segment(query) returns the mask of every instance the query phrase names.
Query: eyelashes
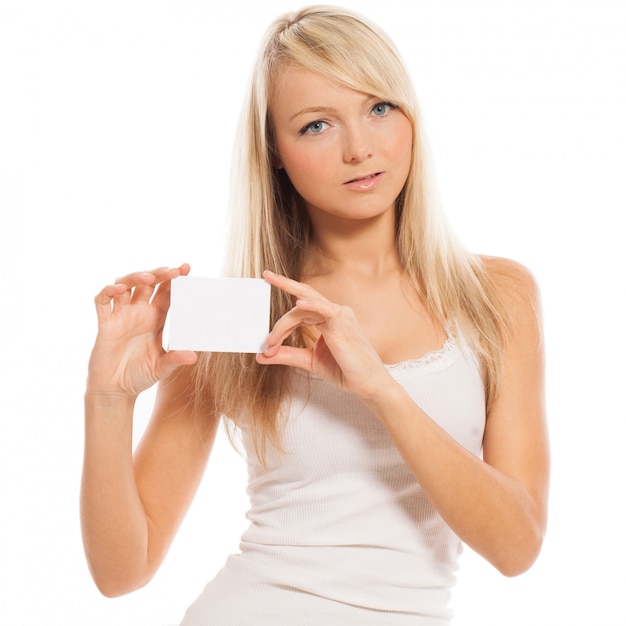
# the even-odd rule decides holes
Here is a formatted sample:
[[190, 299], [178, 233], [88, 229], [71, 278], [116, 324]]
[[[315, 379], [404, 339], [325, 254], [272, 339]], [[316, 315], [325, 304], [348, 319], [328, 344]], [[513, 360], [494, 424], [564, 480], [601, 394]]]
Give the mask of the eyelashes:
[[371, 110], [372, 114], [378, 117], [382, 117], [388, 114], [390, 110], [394, 110], [398, 108], [398, 106], [390, 102], [381, 102], [374, 105]]
[[[317, 135], [322, 133], [330, 127], [330, 123], [322, 119], [318, 119], [308, 123], [299, 130], [299, 135]], [[382, 101], [375, 104], [370, 110], [370, 114], [376, 117], [384, 117], [394, 110], [399, 109], [398, 105], [391, 102]]]
[[311, 134], [319, 134], [325, 130], [329, 125], [328, 123], [322, 120], [316, 120], [304, 126], [299, 132], [300, 135]]

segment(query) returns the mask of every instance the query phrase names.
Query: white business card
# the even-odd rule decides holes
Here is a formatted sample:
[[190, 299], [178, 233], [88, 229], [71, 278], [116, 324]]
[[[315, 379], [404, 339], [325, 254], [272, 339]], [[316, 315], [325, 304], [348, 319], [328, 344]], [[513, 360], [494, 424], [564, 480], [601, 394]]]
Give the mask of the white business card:
[[211, 352], [235, 352], [256, 353], [261, 352], [269, 330], [270, 312], [270, 297], [271, 287], [265, 280], [254, 278], [213, 278], [182, 276], [171, 281], [171, 299], [168, 323], [169, 340], [167, 345], [172, 351], [180, 349]]

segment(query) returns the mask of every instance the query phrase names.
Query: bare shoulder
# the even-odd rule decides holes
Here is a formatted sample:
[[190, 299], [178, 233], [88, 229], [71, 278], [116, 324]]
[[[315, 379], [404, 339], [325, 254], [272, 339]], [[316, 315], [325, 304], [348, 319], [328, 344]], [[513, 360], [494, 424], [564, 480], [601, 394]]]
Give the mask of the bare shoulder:
[[518, 293], [520, 289], [533, 292], [537, 290], [536, 280], [533, 274], [527, 267], [516, 261], [506, 258], [501, 257], [481, 256], [481, 260], [490, 278], [496, 285], [500, 286], [505, 290], [514, 289]]
[[504, 326], [503, 328], [510, 350], [516, 346], [524, 352], [542, 350], [543, 341], [542, 318], [540, 295], [538, 284], [532, 272], [525, 266], [515, 261], [509, 259], [496, 257], [481, 257], [485, 269], [495, 295], [496, 303], [503, 317]]
[[480, 256], [482, 263], [499, 299], [510, 315], [515, 315], [530, 307], [537, 316], [540, 296], [538, 285], [534, 275], [527, 267], [516, 261], [500, 257]]

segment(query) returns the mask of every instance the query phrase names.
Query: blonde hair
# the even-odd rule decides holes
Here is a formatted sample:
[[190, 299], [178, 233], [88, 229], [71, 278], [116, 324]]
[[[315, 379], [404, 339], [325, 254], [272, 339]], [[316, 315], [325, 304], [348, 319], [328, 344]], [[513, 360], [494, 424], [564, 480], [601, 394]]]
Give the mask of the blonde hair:
[[[310, 233], [308, 216], [283, 170], [273, 167], [274, 147], [270, 111], [272, 82], [278, 68], [289, 63], [317, 72], [347, 87], [395, 103], [410, 120], [413, 128], [413, 153], [411, 169], [404, 188], [397, 201], [397, 247], [401, 264], [436, 320], [466, 335], [483, 364], [488, 399], [494, 399], [501, 373], [503, 334], [502, 310], [479, 257], [466, 251], [455, 239], [438, 207], [425, 154], [426, 142], [422, 132], [416, 98], [408, 74], [394, 45], [378, 27], [349, 10], [315, 5], [277, 19], [265, 34], [253, 72], [239, 128], [238, 152], [234, 154], [230, 241], [225, 276], [259, 277], [266, 268], [299, 280]], [[262, 459], [268, 441], [280, 449], [280, 407], [285, 395], [288, 372], [286, 366], [260, 366], [251, 354], [203, 354], [196, 369], [198, 402], [210, 402], [210, 408], [254, 429], [257, 456]], [[272, 294], [271, 325], [294, 305], [290, 295], [274, 290]], [[303, 335], [296, 333], [290, 340], [292, 345], [304, 345]]]

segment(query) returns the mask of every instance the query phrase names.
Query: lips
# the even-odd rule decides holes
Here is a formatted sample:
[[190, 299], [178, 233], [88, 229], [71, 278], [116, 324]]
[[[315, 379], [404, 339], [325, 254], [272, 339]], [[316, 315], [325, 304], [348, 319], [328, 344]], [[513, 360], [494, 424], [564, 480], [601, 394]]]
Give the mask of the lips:
[[377, 172], [373, 173], [358, 177], [350, 180], [345, 183], [346, 184], [356, 183], [364, 181], [367, 181], [372, 179], [379, 175], [382, 172]]
[[368, 191], [377, 187], [383, 176], [384, 172], [376, 172], [356, 177], [344, 183], [344, 187], [345, 187], [354, 191]]

